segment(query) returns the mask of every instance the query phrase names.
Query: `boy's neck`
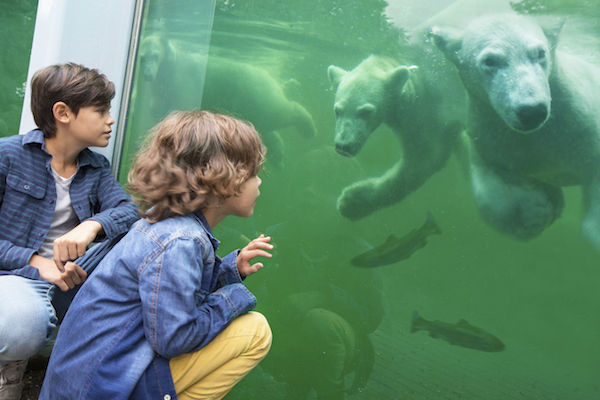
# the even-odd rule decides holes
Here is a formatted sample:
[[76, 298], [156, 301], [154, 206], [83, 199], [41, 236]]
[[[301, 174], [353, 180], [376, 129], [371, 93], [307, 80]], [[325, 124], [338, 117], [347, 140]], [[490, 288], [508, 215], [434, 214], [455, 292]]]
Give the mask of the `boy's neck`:
[[56, 135], [50, 138], [45, 138], [45, 143], [46, 151], [52, 155], [51, 166], [58, 174], [64, 177], [71, 177], [76, 170], [77, 166], [77, 158], [79, 154], [83, 149], [78, 146], [74, 146], [72, 141], [65, 140], [65, 138], [63, 134], [57, 130]]
[[220, 207], [208, 207], [201, 210], [208, 224], [212, 230], [228, 215], [223, 213]]

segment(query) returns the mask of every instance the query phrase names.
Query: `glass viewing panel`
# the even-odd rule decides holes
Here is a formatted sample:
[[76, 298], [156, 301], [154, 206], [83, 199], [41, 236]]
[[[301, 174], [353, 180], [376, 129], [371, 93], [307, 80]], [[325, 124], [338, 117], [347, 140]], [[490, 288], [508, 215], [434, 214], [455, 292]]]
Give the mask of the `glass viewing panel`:
[[[598, 161], [600, 10], [594, 0], [435, 1], [381, 0], [219, 0], [215, 2], [148, 0], [146, 9], [120, 173], [122, 184], [145, 132], [173, 109], [201, 108], [226, 112], [253, 122], [269, 148], [256, 213], [251, 219], [227, 218], [216, 228], [223, 256], [261, 233], [271, 235], [276, 246], [264, 269], [244, 282], [258, 298], [258, 310], [267, 316], [275, 337], [268, 357], [228, 395], [227, 399], [599, 399], [600, 322], [598, 305], [600, 230]], [[506, 28], [495, 30], [491, 20], [482, 21], [460, 48], [458, 39], [471, 21], [484, 14], [497, 15]], [[469, 87], [472, 108], [468, 112], [464, 86]], [[507, 16], [508, 11], [530, 22]], [[495, 44], [476, 47], [473, 42]]]
[[25, 92], [26, 82], [38, 1], [34, 0], [3, 0], [0, 4], [0, 41], [2, 45], [2, 55], [0, 59], [0, 138], [18, 133], [22, 108]]

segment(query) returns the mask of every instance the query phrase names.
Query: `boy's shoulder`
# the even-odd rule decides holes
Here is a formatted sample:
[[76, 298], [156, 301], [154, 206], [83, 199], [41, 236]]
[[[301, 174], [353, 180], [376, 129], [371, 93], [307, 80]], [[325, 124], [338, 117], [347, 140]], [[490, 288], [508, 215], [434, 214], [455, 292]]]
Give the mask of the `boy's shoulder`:
[[13, 145], [22, 146], [25, 138], [30, 132], [27, 134], [23, 135], [19, 134], [15, 134], [10, 136], [2, 137], [0, 139], [0, 149], [4, 149], [7, 147]]
[[81, 163], [82, 161], [94, 167], [101, 168], [106, 168], [111, 166], [108, 160], [105, 156], [90, 149], [86, 148], [86, 149], [82, 150], [79, 156], [79, 162]]
[[9, 158], [12, 156], [20, 156], [25, 150], [25, 144], [30, 143], [38, 143], [43, 140], [43, 135], [41, 131], [32, 130], [26, 134], [17, 134], [10, 136], [0, 138], [0, 154], [3, 159]]
[[171, 242], [183, 239], [193, 239], [198, 240], [204, 244], [210, 244], [210, 240], [208, 235], [201, 223], [191, 214], [182, 216], [172, 217], [154, 223], [150, 223], [144, 219], [137, 221], [132, 228], [143, 233], [161, 246], [165, 246]]

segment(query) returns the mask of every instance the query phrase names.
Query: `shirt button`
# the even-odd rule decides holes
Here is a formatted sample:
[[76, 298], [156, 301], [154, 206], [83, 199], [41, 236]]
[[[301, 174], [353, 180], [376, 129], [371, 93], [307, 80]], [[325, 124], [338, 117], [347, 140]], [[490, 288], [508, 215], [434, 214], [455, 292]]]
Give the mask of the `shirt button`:
[[27, 185], [25, 185], [22, 187], [26, 190], [29, 190], [30, 188], [30, 186], [26, 184]]
[[166, 400], [171, 400], [171, 396], [169, 394], [165, 394], [167, 395], [164, 395], [163, 399]]

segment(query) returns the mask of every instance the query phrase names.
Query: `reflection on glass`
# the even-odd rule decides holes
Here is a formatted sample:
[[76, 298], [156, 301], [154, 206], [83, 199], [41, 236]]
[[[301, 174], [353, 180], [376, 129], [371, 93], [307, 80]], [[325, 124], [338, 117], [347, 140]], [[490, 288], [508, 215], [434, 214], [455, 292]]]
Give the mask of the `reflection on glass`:
[[[274, 340], [270, 355], [228, 395], [227, 399], [419, 399], [596, 398], [600, 393], [597, 385], [600, 321], [595, 315], [600, 274], [594, 233], [600, 226], [592, 223], [581, 234], [581, 221], [595, 221], [594, 181], [598, 178], [598, 126], [600, 53], [598, 7], [591, 0], [487, 0], [388, 1], [312, 0], [292, 1], [258, 0], [202, 2], [153, 0], [147, 2], [120, 176], [124, 184], [129, 164], [147, 130], [172, 109], [202, 108], [229, 113], [253, 122], [269, 147], [258, 206], [251, 220], [227, 219], [216, 230], [225, 254], [261, 232], [274, 237], [275, 253], [260, 273], [246, 280], [273, 328]], [[523, 32], [490, 48], [478, 48], [477, 39], [499, 33], [475, 28], [471, 50], [457, 53], [460, 34], [479, 15], [517, 13], [529, 19], [502, 30]], [[513, 121], [494, 110], [509, 109], [510, 96], [489, 87], [523, 87], [530, 79], [550, 88], [547, 105], [518, 106]], [[556, 78], [553, 40], [559, 40], [558, 51], [572, 53], [573, 70], [588, 70], [586, 82], [574, 80], [560, 91], [547, 83]], [[537, 71], [526, 77], [504, 73], [517, 61]], [[419, 234], [428, 216], [434, 216], [440, 235]], [[379, 253], [385, 262], [350, 263], [356, 256]], [[558, 118], [576, 118], [557, 134], [551, 131]], [[523, 89], [516, 102], [533, 98], [534, 90]], [[531, 22], [537, 42], [523, 31]], [[502, 49], [508, 40], [517, 58]], [[585, 107], [566, 108], [585, 99]], [[487, 103], [490, 114], [478, 114]]]
[[2, 45], [2, 55], [0, 59], [0, 137], [9, 136], [18, 133], [23, 101], [25, 94], [25, 89], [37, 7], [37, 0], [5, 0], [0, 3], [0, 41]]

